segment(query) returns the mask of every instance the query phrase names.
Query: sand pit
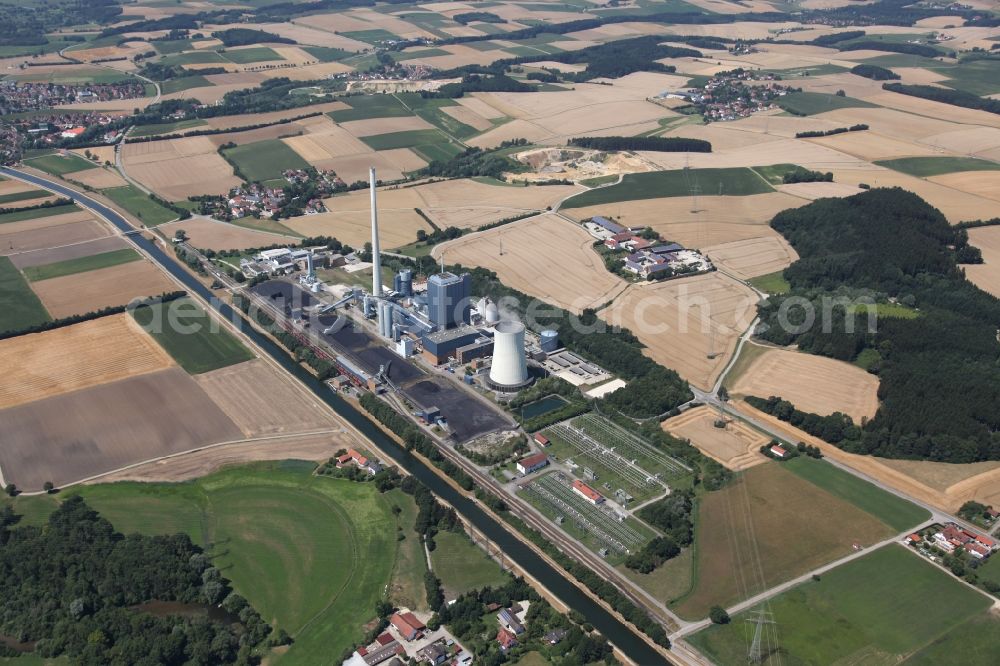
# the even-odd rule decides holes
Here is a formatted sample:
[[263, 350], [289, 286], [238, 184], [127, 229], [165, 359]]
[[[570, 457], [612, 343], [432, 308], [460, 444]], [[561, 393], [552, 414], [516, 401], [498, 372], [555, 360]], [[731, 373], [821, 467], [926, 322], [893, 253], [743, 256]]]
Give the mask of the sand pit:
[[700, 196], [697, 202], [697, 212], [692, 212], [692, 200], [688, 197], [673, 197], [597, 205], [567, 211], [576, 219], [581, 220], [597, 215], [612, 215], [623, 224], [631, 226], [650, 226], [665, 238], [693, 248], [705, 248], [740, 240], [777, 235], [767, 224], [780, 211], [805, 205], [809, 201], [782, 193], [774, 192], [740, 197]]
[[1000, 169], [991, 171], [976, 171], [946, 174], [926, 178], [931, 182], [989, 199], [1000, 202]]
[[97, 189], [103, 189], [128, 185], [127, 183], [116, 170], [109, 168], [100, 168], [89, 169], [72, 173], [67, 175], [67, 179], [78, 182], [90, 187]]
[[[767, 458], [759, 453], [759, 448], [768, 442], [769, 438], [741, 421], [725, 417], [708, 406], [701, 406], [686, 411], [680, 415], [664, 421], [661, 425], [665, 431], [677, 437], [688, 440], [703, 453], [731, 470], [738, 471], [767, 461]], [[725, 421], [725, 427], [719, 428], [714, 425], [717, 420]]]
[[94, 476], [128, 465], [218, 442], [241, 439], [241, 432], [210, 400], [196, 382], [181, 369], [176, 367], [35, 401], [0, 411], [0, 428], [4, 433], [5, 445], [0, 453], [0, 463], [5, 479], [26, 490], [40, 490], [46, 480], [60, 486]]
[[664, 282], [631, 285], [611, 306], [599, 313], [604, 321], [630, 329], [647, 348], [644, 352], [658, 363], [674, 370], [696, 387], [708, 390], [728, 362], [739, 337], [752, 322], [756, 313], [757, 296], [748, 286], [717, 272]]
[[780, 396], [804, 412], [828, 415], [838, 411], [847, 414], [858, 424], [864, 418], [871, 418], [878, 409], [878, 378], [851, 364], [815, 355], [785, 350], [772, 349], [764, 352], [732, 383], [730, 390], [733, 395], [764, 397]]
[[172, 367], [174, 363], [162, 348], [127, 314], [118, 314], [45, 332], [16, 337], [0, 342], [0, 364], [5, 370], [0, 386], [0, 410], [57, 395]]
[[111, 236], [88, 242], [81, 242], [33, 251], [14, 254], [9, 256], [12, 263], [20, 269], [33, 266], [39, 266], [131, 247], [121, 236]]
[[196, 380], [209, 396], [241, 429], [246, 437], [316, 431], [337, 427], [339, 423], [332, 411], [312, 395], [306, 392], [286, 374], [277, 370], [268, 361], [256, 359], [196, 376]]
[[[574, 312], [605, 303], [622, 291], [627, 282], [608, 272], [592, 246], [594, 239], [581, 227], [549, 213], [467, 236], [435, 247], [432, 255], [439, 258], [443, 252], [447, 262], [473, 266], [481, 266], [497, 272], [501, 281], [508, 286]], [[553, 253], [559, 253], [558, 269], [553, 271]], [[504, 249], [500, 255], [501, 241]]]
[[963, 266], [967, 277], [970, 281], [981, 289], [1000, 298], [1000, 226], [991, 226], [971, 229], [968, 232], [971, 245], [980, 249], [983, 257], [984, 263]]
[[183, 229], [194, 247], [205, 250], [223, 251], [223, 250], [261, 247], [281, 243], [296, 243], [299, 239], [289, 236], [250, 229], [215, 220], [200, 218], [179, 221], [161, 225], [158, 230], [171, 237], [176, 229]]
[[419, 130], [435, 129], [432, 125], [421, 118], [414, 116], [377, 118], [344, 122], [340, 125], [355, 137], [364, 137], [389, 133]]
[[797, 253], [781, 236], [775, 235], [743, 240], [701, 248], [720, 270], [739, 279], [746, 280], [751, 278], [776, 272], [782, 270], [798, 259]]
[[135, 298], [144, 298], [176, 290], [178, 286], [157, 267], [146, 259], [77, 274], [58, 277], [32, 283], [32, 288], [52, 317], [59, 318], [98, 310], [102, 308], [125, 305]]

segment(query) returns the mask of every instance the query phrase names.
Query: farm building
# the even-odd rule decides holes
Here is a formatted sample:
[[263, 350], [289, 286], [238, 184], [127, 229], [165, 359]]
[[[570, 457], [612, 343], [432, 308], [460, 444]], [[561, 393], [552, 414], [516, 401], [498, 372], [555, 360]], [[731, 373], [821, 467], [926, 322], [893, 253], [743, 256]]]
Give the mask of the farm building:
[[612, 234], [620, 234], [628, 231], [628, 229], [602, 216], [594, 216], [591, 221], [595, 224], [601, 227]]
[[539, 432], [534, 434], [533, 437], [534, 441], [540, 445], [546, 447], [550, 445], [550, 440]]
[[775, 444], [770, 447], [770, 451], [775, 457], [780, 458], [784, 458], [787, 454], [787, 450], [777, 444]]
[[412, 641], [422, 636], [426, 626], [410, 612], [394, 613], [390, 618], [390, 622], [405, 640]]
[[499, 623], [506, 629], [517, 635], [523, 634], [526, 630], [522, 622], [515, 616], [521, 611], [516, 605], [514, 608], [503, 608], [497, 616]]
[[572, 488], [574, 492], [582, 497], [594, 505], [599, 505], [605, 503], [605, 497], [585, 483], [579, 480], [574, 480]]
[[990, 556], [998, 547], [997, 542], [991, 538], [963, 528], [954, 523], [947, 523], [942, 529], [933, 535], [933, 544], [948, 552], [952, 552], [958, 549], [964, 549], [973, 557], [977, 559], [984, 559]]
[[338, 457], [336, 466], [339, 468], [352, 462], [359, 467], [367, 470], [372, 475], [377, 474], [382, 468], [379, 462], [364, 455], [352, 448], [348, 449], [347, 453]]
[[521, 474], [525, 475], [547, 466], [549, 462], [548, 456], [543, 453], [539, 453], [522, 458], [516, 464], [517, 471]]

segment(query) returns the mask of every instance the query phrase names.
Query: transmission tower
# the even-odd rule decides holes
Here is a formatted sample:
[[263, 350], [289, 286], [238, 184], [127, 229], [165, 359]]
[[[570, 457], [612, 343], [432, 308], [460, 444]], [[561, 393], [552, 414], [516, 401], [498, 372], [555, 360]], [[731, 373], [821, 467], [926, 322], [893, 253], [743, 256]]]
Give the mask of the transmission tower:
[[776, 624], [773, 620], [769, 619], [771, 613], [763, 611], [757, 611], [751, 614], [755, 616], [745, 621], [755, 624], [754, 637], [748, 653], [748, 663], [753, 664], [759, 664], [763, 662], [763, 656], [761, 650], [761, 640], [764, 625], [772, 624]]

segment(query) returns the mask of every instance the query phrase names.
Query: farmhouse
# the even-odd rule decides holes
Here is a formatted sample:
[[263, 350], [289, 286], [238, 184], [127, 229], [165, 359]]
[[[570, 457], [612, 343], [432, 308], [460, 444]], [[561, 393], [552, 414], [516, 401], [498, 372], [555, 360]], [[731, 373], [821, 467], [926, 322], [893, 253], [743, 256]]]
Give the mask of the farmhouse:
[[625, 270], [645, 278], [656, 277], [667, 277], [677, 274], [697, 273], [712, 270], [712, 263], [697, 251], [686, 249], [675, 243], [647, 248], [637, 249], [623, 259]]
[[352, 462], [359, 467], [367, 470], [372, 475], [376, 474], [382, 470], [382, 466], [378, 461], [368, 458], [352, 448], [344, 454], [337, 458], [336, 466], [340, 468]]
[[602, 495], [585, 483], [577, 479], [578, 480], [574, 480], [572, 488], [574, 492], [596, 506], [604, 503], [605, 499]]
[[539, 453], [522, 458], [516, 464], [517, 471], [521, 474], [525, 475], [547, 466], [549, 462], [548, 456], [543, 453]]
[[948, 552], [952, 552], [957, 549], [963, 549], [976, 559], [984, 559], [990, 556], [998, 547], [997, 542], [991, 538], [962, 528], [954, 523], [946, 523], [942, 529], [933, 535], [934, 545]]
[[780, 458], [785, 458], [787, 454], [787, 450], [777, 444], [775, 444], [770, 447], [770, 451], [775, 457]]
[[499, 644], [502, 651], [506, 652], [518, 644], [516, 637], [512, 632], [500, 627], [496, 639]]
[[534, 434], [533, 438], [535, 442], [544, 447], [550, 446], [550, 440], [539, 432]]
[[412, 641], [422, 636], [426, 626], [410, 612], [395, 613], [389, 618], [391, 624], [400, 634], [406, 641]]
[[516, 635], [523, 634], [526, 630], [522, 622], [518, 619], [517, 614], [521, 612], [520, 606], [516, 605], [511, 608], [505, 608], [501, 610], [497, 617], [500, 624], [506, 629]]

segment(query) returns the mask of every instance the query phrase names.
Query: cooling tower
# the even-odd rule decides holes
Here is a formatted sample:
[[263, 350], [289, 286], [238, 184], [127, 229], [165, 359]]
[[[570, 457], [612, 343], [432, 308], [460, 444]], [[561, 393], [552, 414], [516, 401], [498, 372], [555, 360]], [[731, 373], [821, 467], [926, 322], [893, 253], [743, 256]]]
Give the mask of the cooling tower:
[[502, 390], [515, 390], [524, 386], [529, 382], [524, 341], [525, 337], [525, 329], [522, 323], [510, 321], [503, 321], [496, 325], [495, 330], [493, 358], [489, 376], [490, 384], [495, 388]]

